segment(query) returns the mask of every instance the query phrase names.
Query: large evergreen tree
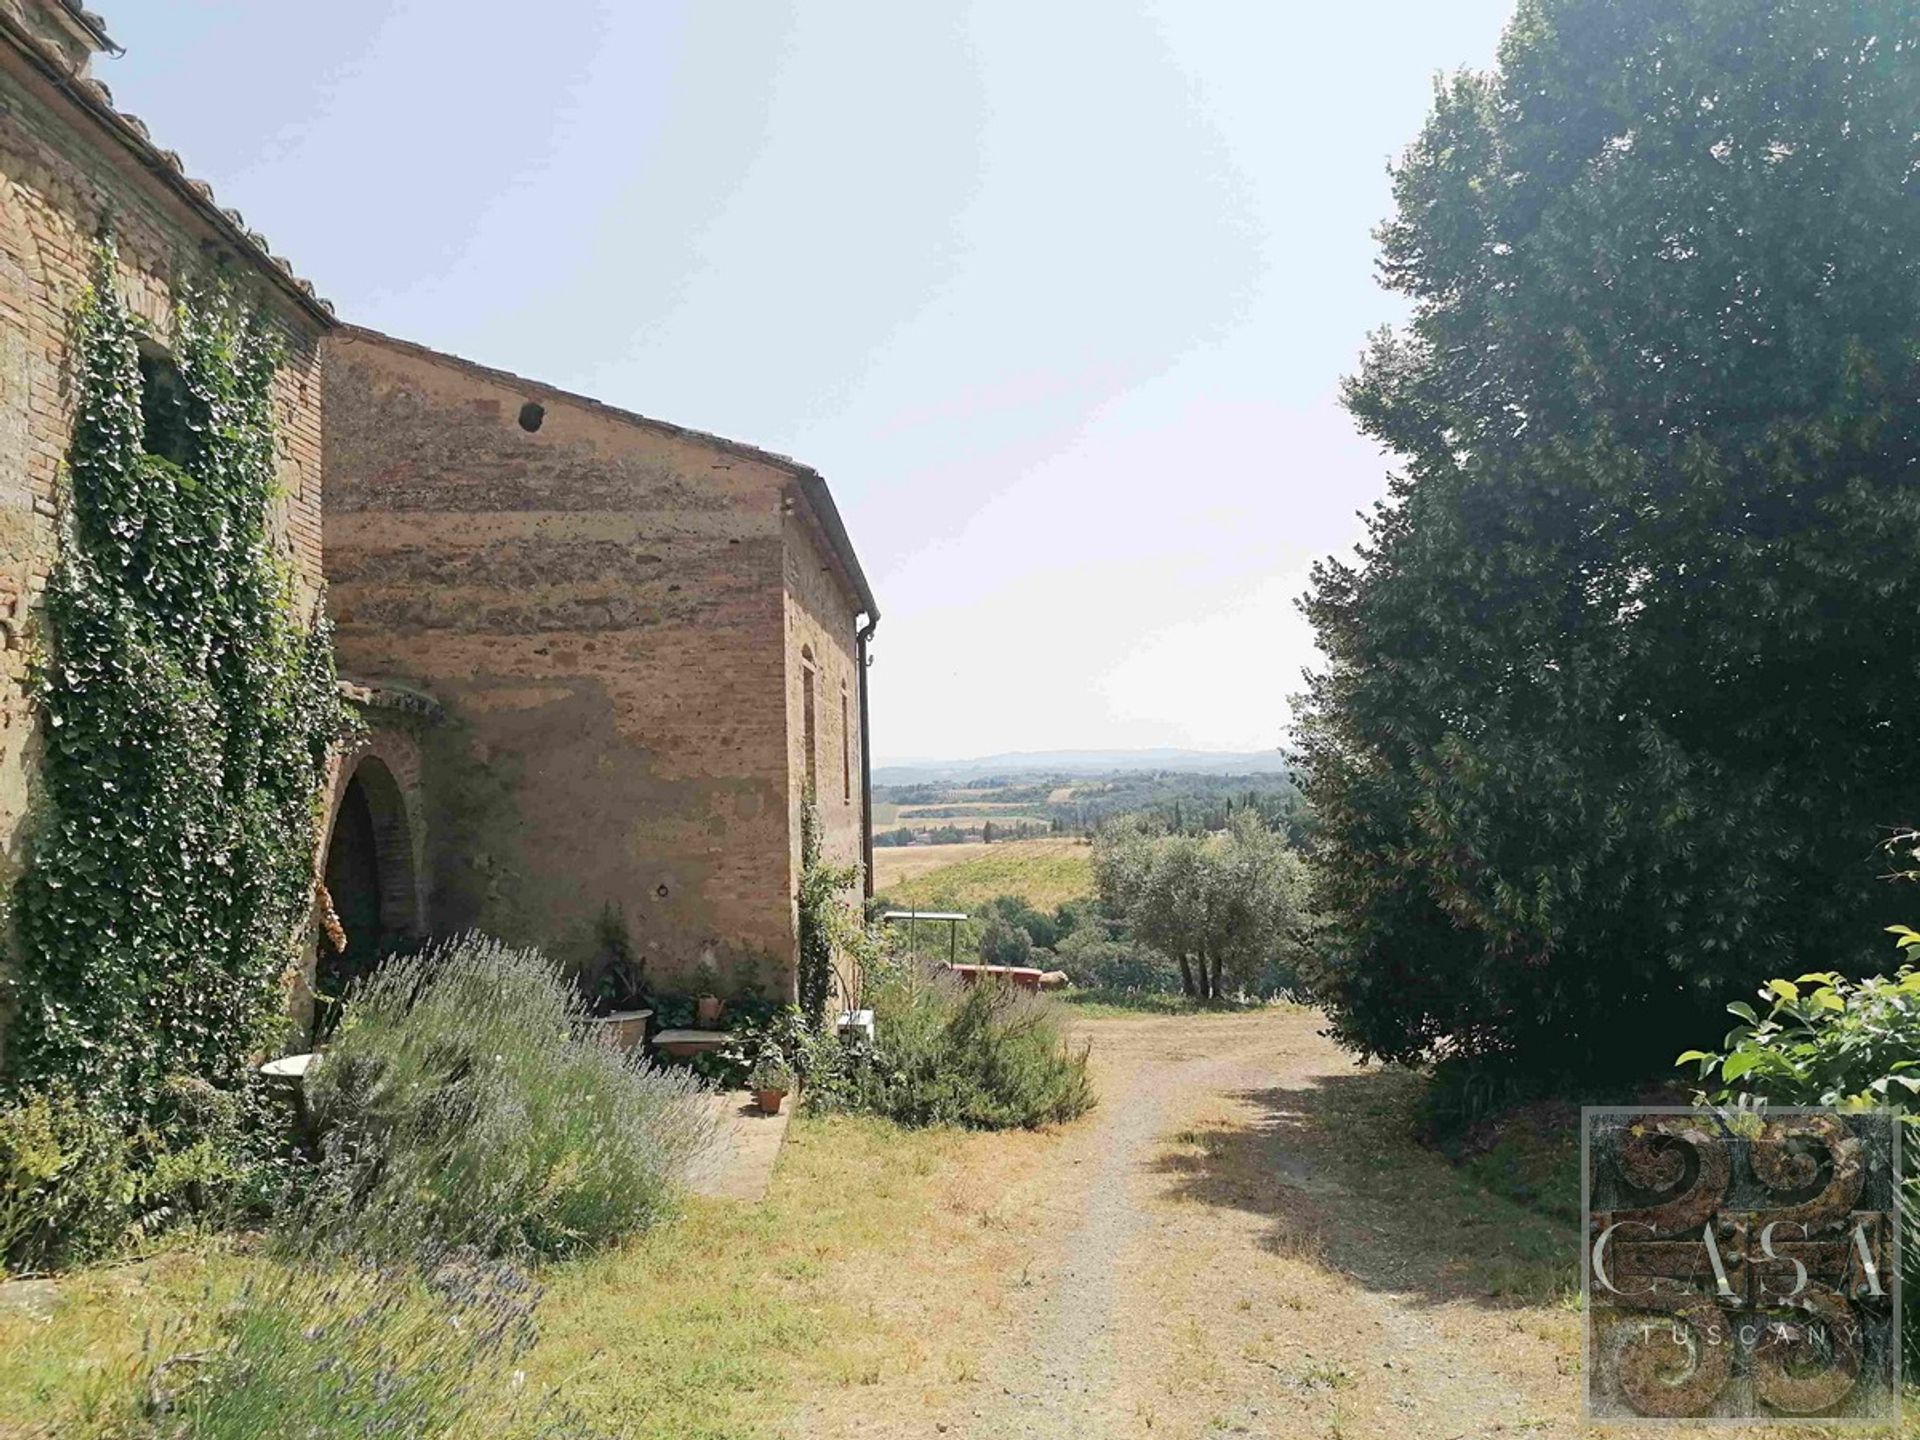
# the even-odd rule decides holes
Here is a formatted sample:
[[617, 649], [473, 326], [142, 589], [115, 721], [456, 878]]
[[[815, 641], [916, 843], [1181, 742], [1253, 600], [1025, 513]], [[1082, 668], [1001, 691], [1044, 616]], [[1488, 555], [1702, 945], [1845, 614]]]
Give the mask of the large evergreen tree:
[[1380, 231], [1384, 280], [1414, 301], [1409, 325], [1377, 336], [1346, 393], [1349, 409], [1400, 465], [1356, 564], [1324, 563], [1305, 605], [1332, 664], [1306, 696], [1299, 738], [1316, 817], [1319, 902], [1335, 926], [1315, 980], [1347, 1044], [1395, 1058], [1501, 1053], [1538, 1067], [1661, 1062], [1729, 997], [1765, 975], [1878, 963], [1895, 895], [1878, 882], [1877, 839], [1920, 814], [1920, 754], [1910, 710], [1920, 633], [1920, 7], [1902, 0], [1522, 0], [1491, 75], [1464, 74], [1440, 84], [1427, 127], [1394, 171], [1396, 214]]

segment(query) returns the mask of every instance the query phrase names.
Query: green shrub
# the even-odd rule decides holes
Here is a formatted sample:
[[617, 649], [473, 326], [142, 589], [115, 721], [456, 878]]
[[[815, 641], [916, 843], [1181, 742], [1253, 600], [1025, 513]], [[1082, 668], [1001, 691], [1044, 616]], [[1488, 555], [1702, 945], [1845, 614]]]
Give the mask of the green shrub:
[[1075, 1119], [1094, 1104], [1087, 1048], [1073, 1049], [1063, 1037], [1060, 1010], [1050, 1001], [1014, 987], [985, 982], [967, 988], [949, 976], [905, 965], [879, 978], [870, 991], [877, 1031], [874, 1054], [851, 1056], [844, 1078], [809, 1084], [810, 1105], [866, 1109], [909, 1125], [951, 1124], [992, 1129], [1038, 1126]]
[[979, 940], [978, 957], [984, 964], [1026, 968], [1032, 963], [1034, 947], [1029, 931], [996, 911], [988, 916]]
[[[1767, 1010], [1764, 1016], [1749, 1002], [1735, 1002], [1726, 1008], [1741, 1022], [1724, 1037], [1724, 1052], [1687, 1051], [1679, 1063], [1696, 1066], [1702, 1084], [1717, 1076], [1720, 1083], [1712, 1098], [1727, 1103], [1748, 1095], [1774, 1104], [1913, 1108], [1920, 1091], [1920, 971], [1903, 965], [1891, 979], [1879, 976], [1855, 982], [1833, 973], [1810, 973], [1793, 980], [1773, 979], [1757, 993]], [[1902, 944], [1920, 943], [1920, 935], [1906, 931]]]
[[[1692, 1067], [1704, 1087], [1717, 1078], [1718, 1089], [1701, 1091], [1698, 1101], [1726, 1105], [1813, 1105], [1846, 1108], [1888, 1108], [1904, 1113], [1908, 1125], [1920, 1124], [1920, 970], [1903, 964], [1892, 978], [1877, 976], [1856, 982], [1826, 971], [1770, 980], [1758, 993], [1766, 1013], [1744, 1001], [1726, 1006], [1739, 1022], [1725, 1037], [1720, 1051], [1689, 1050], [1679, 1056], [1678, 1064]], [[1902, 1186], [1902, 1283], [1912, 1295], [1920, 1284], [1920, 1180], [1907, 1179]], [[1902, 1326], [1908, 1365], [1920, 1364], [1920, 1311], [1908, 1307]], [[1893, 925], [1902, 952], [1920, 951], [1920, 932]]]
[[[1878, 975], [1858, 982], [1831, 971], [1768, 980], [1756, 994], [1767, 1012], [1763, 1017], [1750, 1001], [1734, 1001], [1725, 1008], [1739, 1023], [1724, 1036], [1719, 1051], [1687, 1050], [1676, 1063], [1695, 1066], [1702, 1086], [1717, 1076], [1719, 1089], [1700, 1098], [1733, 1104], [1749, 1098], [1785, 1105], [1882, 1106], [1920, 1110], [1911, 1098], [1920, 1094], [1920, 971], [1904, 963], [1891, 979]], [[1901, 832], [1883, 846], [1896, 865], [1893, 879], [1920, 880], [1920, 834]], [[1886, 927], [1903, 959], [1920, 957], [1920, 933], [1898, 923]]]
[[[292, 1270], [251, 1286], [219, 1318], [215, 1345], [168, 1356], [150, 1367], [146, 1388], [150, 1422], [144, 1433], [166, 1440], [255, 1440], [266, 1435], [328, 1440], [383, 1436], [428, 1440], [476, 1434], [537, 1403], [521, 1395], [513, 1364], [532, 1345], [536, 1292], [525, 1276], [503, 1265], [442, 1262], [424, 1277], [350, 1265], [322, 1282]], [[578, 1433], [561, 1417], [530, 1414], [528, 1433], [544, 1436]]]
[[263, 1111], [266, 1100], [257, 1083], [227, 1092], [193, 1076], [171, 1076], [159, 1088], [154, 1121], [132, 1129], [97, 1096], [83, 1097], [64, 1083], [31, 1092], [0, 1112], [0, 1267], [13, 1270], [52, 1270], [99, 1259], [128, 1244], [187, 1223], [221, 1226], [266, 1215], [280, 1203], [290, 1179], [288, 1159], [277, 1147], [288, 1117]]
[[29, 1095], [0, 1113], [0, 1257], [11, 1270], [42, 1270], [90, 1260], [109, 1252], [125, 1238], [138, 1213], [139, 1183], [129, 1141], [119, 1126], [86, 1107], [66, 1087], [53, 1087]]
[[577, 989], [541, 954], [471, 935], [386, 964], [351, 994], [332, 1047], [313, 1077], [310, 1100], [323, 1148], [319, 1181], [295, 1228], [303, 1238], [383, 1256], [403, 1256], [422, 1246], [467, 1243], [487, 1253], [560, 1255], [598, 1246], [653, 1223], [670, 1209], [676, 1179], [711, 1137], [711, 1123], [691, 1073], [661, 1070], [590, 1032]]
[[1093, 925], [1073, 931], [1056, 953], [1056, 963], [1078, 987], [1124, 994], [1181, 992], [1181, 980], [1173, 960], [1152, 947], [1136, 941], [1107, 939], [1101, 932], [1104, 927]]
[[1053, 950], [1072, 932], [1079, 914], [1071, 904], [1061, 904], [1050, 914], [1038, 910], [1023, 895], [1003, 894], [991, 901], [989, 909], [1009, 924], [1024, 931], [1034, 949]]
[[823, 1039], [832, 1039], [825, 1026], [812, 1023], [798, 1005], [789, 1005], [766, 1014], [749, 1014], [731, 1022], [727, 1044], [695, 1057], [693, 1065], [696, 1071], [722, 1088], [737, 1089], [747, 1085], [753, 1072], [763, 1064], [782, 1065], [804, 1080]]
[[796, 1082], [793, 1068], [778, 1059], [767, 1058], [755, 1065], [749, 1075], [749, 1087], [757, 1091], [777, 1090], [785, 1092], [791, 1090]]

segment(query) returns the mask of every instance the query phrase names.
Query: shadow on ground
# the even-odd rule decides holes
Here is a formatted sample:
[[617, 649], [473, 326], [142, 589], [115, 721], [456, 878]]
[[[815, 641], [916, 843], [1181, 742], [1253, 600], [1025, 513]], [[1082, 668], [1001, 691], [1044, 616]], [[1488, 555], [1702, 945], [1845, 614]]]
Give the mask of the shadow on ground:
[[1155, 1164], [1175, 1200], [1253, 1213], [1273, 1222], [1261, 1241], [1270, 1250], [1335, 1268], [1366, 1287], [1439, 1304], [1465, 1300], [1500, 1308], [1554, 1302], [1578, 1287], [1578, 1229], [1487, 1192], [1440, 1155], [1413, 1140], [1413, 1108], [1420, 1080], [1408, 1072], [1375, 1069], [1315, 1077], [1299, 1085], [1230, 1092], [1254, 1116], [1181, 1133]]

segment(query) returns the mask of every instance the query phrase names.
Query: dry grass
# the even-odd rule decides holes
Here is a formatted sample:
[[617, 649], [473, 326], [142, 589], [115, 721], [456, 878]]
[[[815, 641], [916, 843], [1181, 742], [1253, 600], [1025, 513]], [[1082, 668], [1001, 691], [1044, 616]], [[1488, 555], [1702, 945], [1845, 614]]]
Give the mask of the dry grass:
[[900, 904], [924, 907], [939, 902], [975, 908], [1002, 894], [1019, 895], [1043, 910], [1092, 894], [1091, 846], [1078, 840], [1050, 838], [982, 844], [970, 843], [938, 846], [884, 847], [875, 850], [875, 890]]
[[556, 1271], [541, 1316], [541, 1340], [528, 1365], [530, 1384], [557, 1385], [587, 1420], [626, 1436], [705, 1440], [789, 1433], [787, 1420], [796, 1406], [826, 1411], [875, 1405], [877, 1393], [946, 1385], [966, 1364], [965, 1335], [976, 1333], [996, 1305], [1008, 1266], [992, 1212], [996, 1175], [1037, 1161], [1049, 1139], [907, 1131], [871, 1120], [799, 1118], [790, 1130], [771, 1193], [760, 1206], [699, 1203], [681, 1220], [616, 1253]]
[[172, 1351], [192, 1350], [220, 1305], [238, 1293], [256, 1263], [226, 1241], [176, 1247], [139, 1262], [66, 1275], [56, 1282], [50, 1313], [36, 1305], [0, 1304], [0, 1437], [88, 1436], [127, 1419], [149, 1362], [148, 1341]]
[[[795, 1407], [832, 1411], [899, 1387], [916, 1394], [966, 1383], [973, 1344], [1019, 1273], [996, 1197], [1051, 1150], [1053, 1137], [909, 1132], [870, 1119], [801, 1117], [792, 1125], [769, 1196], [760, 1206], [694, 1199], [678, 1219], [613, 1252], [545, 1269], [539, 1343], [526, 1361], [527, 1385], [553, 1391], [598, 1429], [636, 1439], [735, 1440], [786, 1433]], [[90, 1437], [125, 1419], [151, 1356], [195, 1348], [221, 1305], [269, 1260], [223, 1243], [184, 1248], [141, 1263], [63, 1277], [51, 1319], [0, 1306], [0, 1437]]]

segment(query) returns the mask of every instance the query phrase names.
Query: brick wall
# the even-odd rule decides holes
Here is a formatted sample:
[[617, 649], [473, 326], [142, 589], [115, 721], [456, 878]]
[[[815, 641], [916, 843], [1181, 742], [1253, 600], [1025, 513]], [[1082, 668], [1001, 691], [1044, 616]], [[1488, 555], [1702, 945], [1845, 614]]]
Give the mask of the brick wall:
[[815, 756], [816, 800], [822, 824], [822, 854], [829, 861], [846, 865], [861, 860], [863, 830], [856, 605], [829, 559], [830, 550], [798, 489], [789, 496], [783, 519], [783, 559], [786, 623], [787, 708], [789, 717], [789, 802], [793, 815], [794, 846], [790, 864], [799, 872], [799, 811], [807, 780], [805, 700], [809, 671], [815, 688]]
[[[73, 400], [67, 340], [69, 318], [89, 278], [94, 236], [110, 218], [120, 248], [122, 292], [162, 345], [172, 331], [172, 299], [181, 283], [209, 274], [205, 246], [223, 243], [210, 226], [163, 186], [78, 106], [63, 96], [0, 43], [0, 648], [0, 884], [16, 875], [36, 751], [25, 694], [24, 638], [55, 555], [55, 489], [68, 446]], [[277, 385], [282, 488], [286, 497], [273, 526], [311, 600], [321, 571], [319, 322], [263, 282], [247, 263], [235, 263], [228, 278], [262, 305], [280, 329], [288, 358]]]
[[[787, 478], [778, 466], [714, 442], [362, 331], [340, 331], [327, 342], [325, 557], [342, 671], [359, 679], [420, 685], [447, 709], [447, 720], [424, 733], [433, 929], [481, 928], [517, 943], [540, 943], [566, 963], [588, 963], [602, 907], [617, 906], [652, 976], [673, 984], [711, 954], [726, 986], [792, 986], [793, 928], [789, 856], [781, 495]], [[529, 401], [544, 408], [536, 432], [519, 423]]]

